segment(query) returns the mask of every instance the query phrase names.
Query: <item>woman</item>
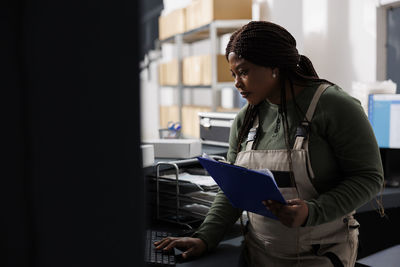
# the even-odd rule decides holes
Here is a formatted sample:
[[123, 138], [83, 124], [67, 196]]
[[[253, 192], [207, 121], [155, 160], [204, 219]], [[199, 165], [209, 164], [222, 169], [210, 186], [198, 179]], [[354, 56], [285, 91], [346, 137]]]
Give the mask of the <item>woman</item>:
[[[379, 192], [383, 183], [383, 174], [379, 151], [373, 132], [363, 110], [358, 101], [352, 98], [336, 85], [319, 78], [308, 58], [298, 54], [295, 40], [291, 34], [278, 25], [268, 22], [254, 21], [244, 26], [232, 35], [226, 49], [226, 53], [237, 88], [248, 103], [238, 114], [231, 129], [227, 161], [252, 169], [268, 169], [285, 173], [276, 181], [287, 202], [286, 206], [268, 199], [263, 202], [267, 209], [274, 213], [279, 220], [275, 220], [248, 212], [249, 222], [245, 236], [244, 258], [248, 266], [354, 266], [358, 247], [358, 222], [353, 218], [354, 210], [370, 200]], [[159, 249], [177, 247], [184, 250], [183, 257], [197, 256], [216, 247], [229, 227], [238, 219], [242, 212], [232, 206], [223, 193], [219, 192], [205, 220], [192, 238], [166, 238], [155, 244]]]

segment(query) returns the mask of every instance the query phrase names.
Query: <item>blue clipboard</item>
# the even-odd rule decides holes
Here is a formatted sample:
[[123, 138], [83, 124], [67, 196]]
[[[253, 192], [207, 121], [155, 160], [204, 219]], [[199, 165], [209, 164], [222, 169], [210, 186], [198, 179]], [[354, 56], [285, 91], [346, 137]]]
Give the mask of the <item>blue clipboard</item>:
[[201, 157], [197, 157], [200, 163], [208, 172], [216, 182], [234, 207], [255, 213], [275, 219], [277, 219], [262, 203], [263, 200], [274, 200], [286, 204], [286, 201], [279, 190], [274, 178], [268, 174], [238, 166]]

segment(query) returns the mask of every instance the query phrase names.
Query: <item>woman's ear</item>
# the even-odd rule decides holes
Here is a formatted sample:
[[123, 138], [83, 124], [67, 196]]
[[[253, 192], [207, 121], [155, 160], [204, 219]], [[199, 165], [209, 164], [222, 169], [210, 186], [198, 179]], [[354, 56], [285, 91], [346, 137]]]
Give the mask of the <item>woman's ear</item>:
[[271, 68], [272, 70], [272, 78], [274, 78], [274, 79], [279, 77], [279, 68]]

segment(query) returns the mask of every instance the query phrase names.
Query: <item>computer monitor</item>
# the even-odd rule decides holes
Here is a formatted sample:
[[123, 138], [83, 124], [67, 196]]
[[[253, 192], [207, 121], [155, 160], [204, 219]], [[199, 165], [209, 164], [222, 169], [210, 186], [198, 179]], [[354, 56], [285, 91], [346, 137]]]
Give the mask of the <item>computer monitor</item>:
[[384, 171], [386, 180], [388, 181], [388, 185], [399, 186], [400, 184], [400, 108], [400, 94], [373, 94], [369, 96], [368, 116], [376, 137], [380, 149]]
[[400, 94], [373, 94], [369, 96], [368, 115], [370, 122], [372, 126], [380, 148], [387, 148], [400, 149]]

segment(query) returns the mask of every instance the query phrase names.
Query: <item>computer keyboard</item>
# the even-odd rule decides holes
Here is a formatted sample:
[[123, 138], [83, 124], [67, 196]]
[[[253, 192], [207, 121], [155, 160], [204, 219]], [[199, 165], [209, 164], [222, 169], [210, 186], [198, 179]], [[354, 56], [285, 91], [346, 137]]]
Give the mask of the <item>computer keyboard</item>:
[[147, 230], [145, 240], [146, 238], [145, 255], [145, 259], [147, 266], [175, 266], [175, 255], [174, 248], [168, 251], [160, 250], [155, 250], [154, 242], [160, 240], [165, 237], [171, 236], [171, 233], [161, 231], [151, 230]]

